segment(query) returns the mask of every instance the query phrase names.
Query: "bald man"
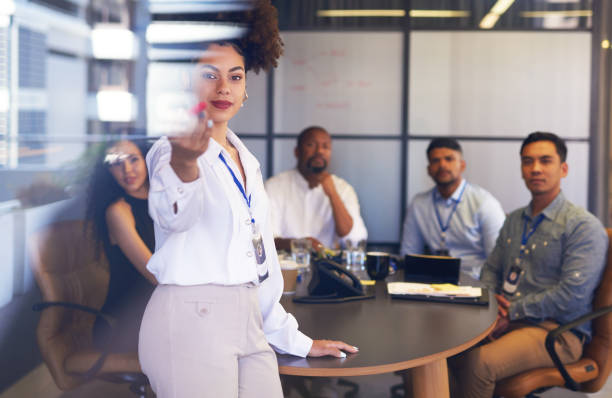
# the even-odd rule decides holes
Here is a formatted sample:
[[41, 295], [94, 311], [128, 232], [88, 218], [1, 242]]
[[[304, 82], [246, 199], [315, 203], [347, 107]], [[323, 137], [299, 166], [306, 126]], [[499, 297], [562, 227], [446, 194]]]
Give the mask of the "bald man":
[[290, 250], [290, 240], [296, 238], [309, 238], [316, 250], [321, 245], [328, 247], [344, 246], [348, 240], [354, 245], [359, 241], [367, 239], [367, 231], [361, 215], [357, 196], [353, 188], [344, 180], [327, 171], [332, 152], [332, 141], [330, 135], [323, 127], [312, 126], [303, 130], [299, 135], [294, 153], [297, 160], [297, 168], [280, 173], [266, 181], [265, 187], [270, 199], [275, 242], [278, 249]]

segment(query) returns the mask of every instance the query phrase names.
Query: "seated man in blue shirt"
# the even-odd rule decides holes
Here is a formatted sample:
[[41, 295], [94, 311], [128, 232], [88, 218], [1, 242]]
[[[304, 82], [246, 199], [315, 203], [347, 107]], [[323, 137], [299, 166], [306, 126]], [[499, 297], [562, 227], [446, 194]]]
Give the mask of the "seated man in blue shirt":
[[457, 141], [451, 138], [436, 138], [431, 141], [427, 149], [428, 163], [427, 171], [437, 185], [429, 190], [416, 195], [408, 208], [404, 224], [401, 248], [401, 254], [436, 254], [461, 258], [461, 271], [477, 279], [483, 263], [493, 249], [499, 230], [503, 224], [505, 215], [499, 202], [488, 192], [482, 188], [468, 182], [461, 177], [466, 166], [461, 147]]
[[[600, 221], [588, 212], [565, 199], [560, 184], [569, 171], [566, 161], [567, 150], [563, 140], [552, 133], [534, 132], [524, 140], [520, 150], [522, 176], [532, 197], [530, 204], [511, 213], [500, 232], [495, 248], [483, 266], [481, 280], [486, 286], [498, 293], [498, 320], [488, 342], [449, 360], [453, 397], [492, 397], [496, 381], [534, 368], [553, 365], [545, 347], [545, 339], [548, 332], [560, 324], [568, 322], [590, 311], [594, 291], [598, 284], [604, 267], [608, 243], [607, 235]], [[564, 363], [575, 362], [582, 354], [583, 343], [591, 338], [591, 323], [585, 323], [563, 334], [557, 343], [557, 352]]]

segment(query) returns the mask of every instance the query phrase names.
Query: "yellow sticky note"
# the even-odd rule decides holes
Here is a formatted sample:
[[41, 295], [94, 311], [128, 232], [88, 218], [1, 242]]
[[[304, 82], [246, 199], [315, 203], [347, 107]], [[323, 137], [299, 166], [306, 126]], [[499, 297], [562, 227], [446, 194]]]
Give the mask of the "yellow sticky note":
[[435, 290], [444, 292], [445, 291], [453, 291], [457, 289], [458, 287], [459, 286], [447, 283], [445, 284], [433, 284], [431, 285]]

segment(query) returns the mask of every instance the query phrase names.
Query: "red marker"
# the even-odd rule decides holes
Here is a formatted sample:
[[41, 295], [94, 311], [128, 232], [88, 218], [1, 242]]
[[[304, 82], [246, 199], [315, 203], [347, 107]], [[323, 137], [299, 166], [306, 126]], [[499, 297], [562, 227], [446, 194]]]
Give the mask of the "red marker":
[[201, 113], [206, 109], [207, 105], [205, 102], [199, 102], [198, 104], [194, 106], [191, 110], [192, 113], [199, 116], [199, 117], [203, 117], [204, 115]]

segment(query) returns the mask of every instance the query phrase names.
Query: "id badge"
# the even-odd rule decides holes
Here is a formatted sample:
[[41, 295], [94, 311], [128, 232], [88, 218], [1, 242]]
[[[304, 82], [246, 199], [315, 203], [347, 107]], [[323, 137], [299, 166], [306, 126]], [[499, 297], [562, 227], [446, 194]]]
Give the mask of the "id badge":
[[503, 286], [503, 292], [509, 296], [512, 296], [516, 291], [518, 286], [519, 280], [521, 273], [521, 268], [517, 265], [512, 265], [504, 281]]
[[257, 267], [257, 271], [259, 282], [260, 283], [267, 279], [269, 275], [267, 266], [265, 249], [262, 236], [257, 227], [253, 225], [252, 237], [252, 241]]

